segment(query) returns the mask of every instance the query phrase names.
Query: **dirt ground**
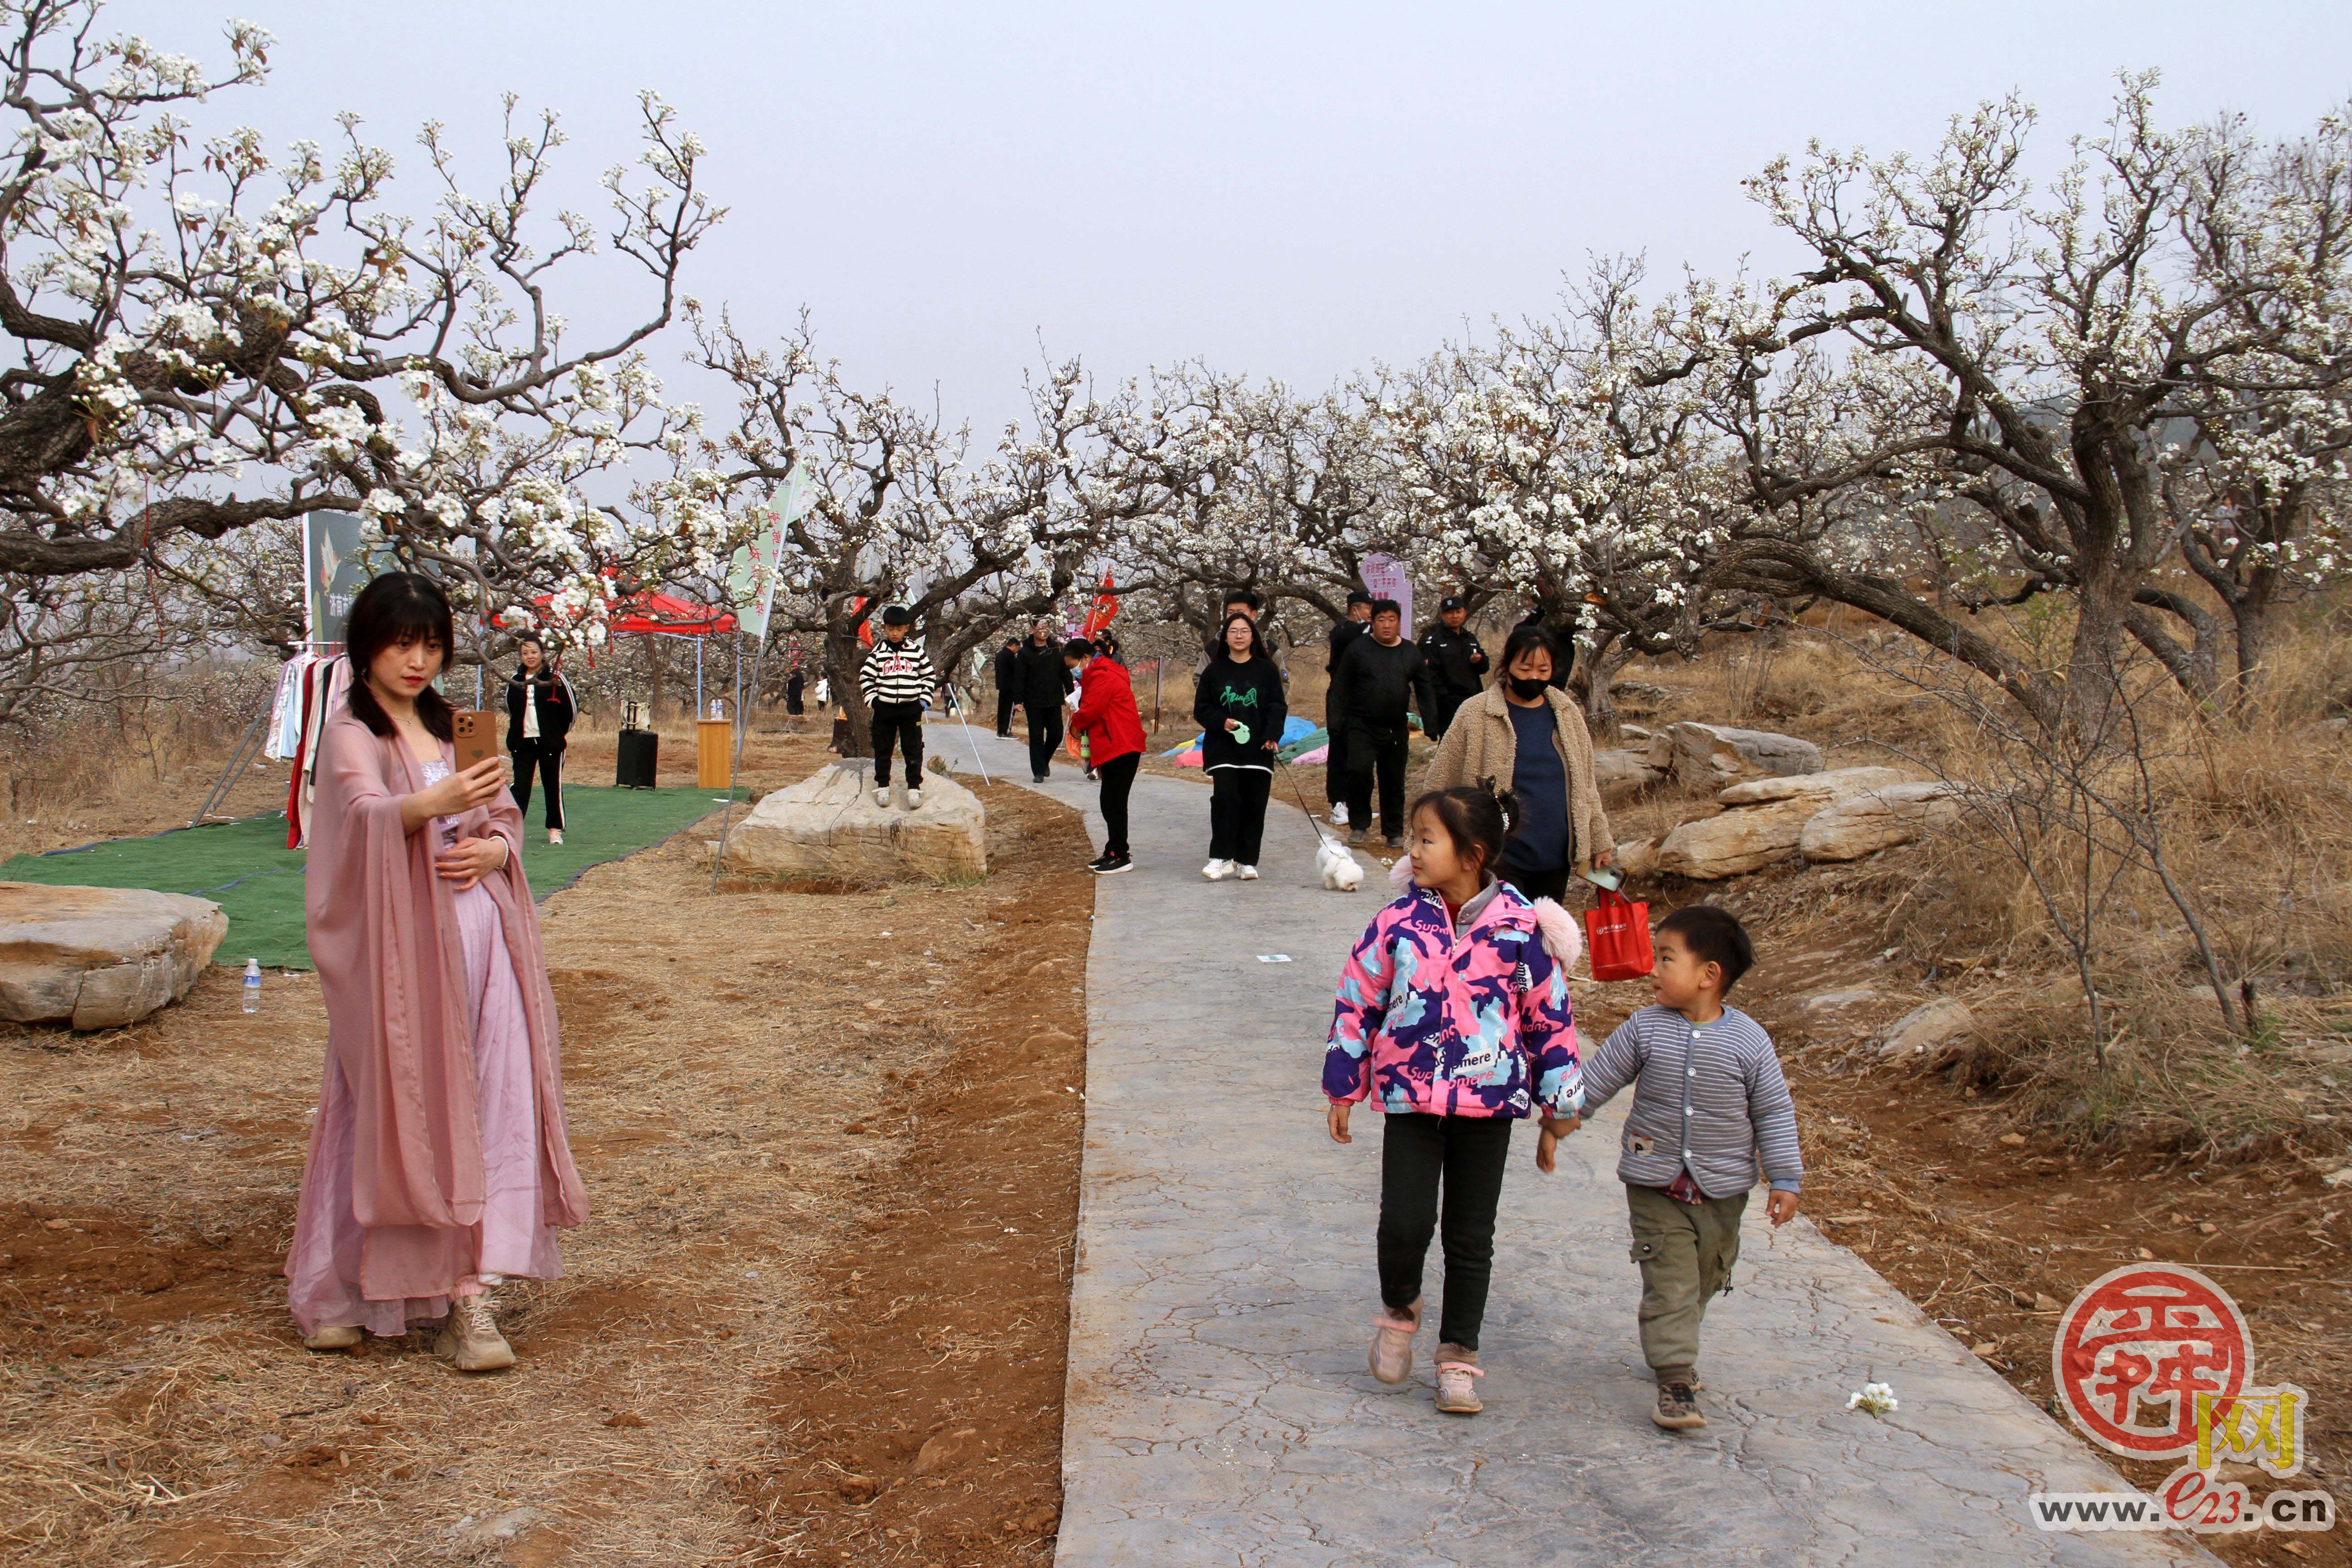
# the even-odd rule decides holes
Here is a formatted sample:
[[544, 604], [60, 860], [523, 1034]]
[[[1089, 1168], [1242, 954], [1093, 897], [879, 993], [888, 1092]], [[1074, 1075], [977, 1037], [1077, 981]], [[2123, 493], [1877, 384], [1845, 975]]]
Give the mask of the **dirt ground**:
[[[0, 1025], [0, 1561], [48, 1565], [379, 1562], [1014, 1564], [1048, 1559], [1057, 1518], [1060, 1406], [1082, 1110], [1085, 956], [1092, 893], [1079, 819], [1024, 790], [989, 789], [991, 878], [971, 887], [801, 894], [729, 882], [714, 900], [696, 831], [590, 874], [541, 907], [565, 1040], [568, 1110], [593, 1217], [565, 1238], [566, 1279], [502, 1291], [501, 1318], [522, 1359], [513, 1372], [467, 1380], [430, 1355], [427, 1335], [321, 1356], [298, 1345], [278, 1279], [317, 1090], [323, 1016], [313, 979], [273, 980], [258, 1016], [242, 1014], [235, 973], [214, 968], [184, 1003], [133, 1028], [90, 1036]], [[772, 788], [816, 765], [821, 739], [756, 736], [744, 784]], [[611, 738], [583, 735], [572, 777], [611, 767]], [[663, 783], [691, 783], [691, 749], [666, 736]], [[122, 830], [92, 810], [87, 837]]]

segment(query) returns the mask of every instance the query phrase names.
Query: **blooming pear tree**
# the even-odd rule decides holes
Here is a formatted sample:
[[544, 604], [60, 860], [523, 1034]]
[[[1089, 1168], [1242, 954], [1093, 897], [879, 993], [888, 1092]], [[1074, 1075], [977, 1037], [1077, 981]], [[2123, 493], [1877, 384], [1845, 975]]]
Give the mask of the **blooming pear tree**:
[[[186, 114], [215, 90], [264, 80], [269, 36], [246, 23], [228, 27], [228, 65], [217, 73], [135, 38], [101, 36], [95, 0], [0, 0], [0, 57], [14, 154], [0, 179], [0, 331], [16, 352], [0, 382], [0, 572], [25, 581], [170, 565], [202, 583], [202, 543], [329, 507], [362, 511], [404, 561], [430, 563], [478, 599], [551, 594], [558, 620], [593, 623], [616, 562], [706, 561], [726, 544], [724, 509], [692, 506], [693, 484], [671, 481], [661, 538], [631, 533], [612, 510], [588, 503], [583, 480], [648, 453], [675, 462], [689, 450], [690, 418], [663, 405], [639, 346], [673, 318], [684, 257], [722, 215], [696, 185], [700, 147], [656, 98], [642, 100], [638, 171], [607, 174], [611, 221], [538, 214], [561, 130], [551, 114], [522, 126], [509, 101], [506, 169], [495, 195], [467, 195], [437, 125], [419, 138], [437, 194], [428, 216], [400, 216], [386, 205], [394, 163], [345, 116], [338, 151], [304, 141], [274, 156], [249, 129], [198, 137]], [[654, 297], [633, 324], [582, 343], [570, 335], [554, 290], [600, 251], [643, 269]]]

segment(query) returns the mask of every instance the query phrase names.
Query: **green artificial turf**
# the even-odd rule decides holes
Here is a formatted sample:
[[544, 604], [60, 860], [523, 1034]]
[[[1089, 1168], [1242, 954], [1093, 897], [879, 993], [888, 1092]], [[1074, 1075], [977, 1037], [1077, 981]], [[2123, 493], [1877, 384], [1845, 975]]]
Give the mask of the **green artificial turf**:
[[[248, 957], [269, 968], [311, 968], [305, 938], [303, 851], [287, 849], [284, 816], [272, 814], [138, 838], [112, 840], [66, 851], [14, 857], [0, 866], [0, 879], [43, 884], [140, 888], [205, 897], [220, 904], [231, 923], [215, 962], [242, 967]], [[527, 826], [524, 868], [535, 896], [542, 900], [591, 868], [656, 844], [719, 807], [719, 798], [702, 789], [630, 790], [568, 785], [564, 792], [566, 844], [546, 844], [541, 805], [535, 796]], [[738, 802], [738, 819], [749, 806]]]

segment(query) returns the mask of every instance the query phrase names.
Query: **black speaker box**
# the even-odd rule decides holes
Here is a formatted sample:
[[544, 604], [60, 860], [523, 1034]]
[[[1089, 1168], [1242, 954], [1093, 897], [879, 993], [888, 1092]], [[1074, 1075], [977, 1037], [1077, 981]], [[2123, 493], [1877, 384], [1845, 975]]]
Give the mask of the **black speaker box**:
[[616, 786], [626, 788], [653, 788], [656, 784], [658, 737], [656, 731], [644, 730], [623, 730], [618, 734]]

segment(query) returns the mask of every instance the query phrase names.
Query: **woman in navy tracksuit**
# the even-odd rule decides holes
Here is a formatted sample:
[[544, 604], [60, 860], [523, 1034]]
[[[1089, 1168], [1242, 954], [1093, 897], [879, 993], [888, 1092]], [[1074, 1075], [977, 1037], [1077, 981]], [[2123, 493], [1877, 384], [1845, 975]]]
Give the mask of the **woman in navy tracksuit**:
[[1279, 669], [1267, 653], [1255, 621], [1246, 614], [1229, 615], [1221, 630], [1219, 651], [1198, 678], [1194, 716], [1203, 728], [1203, 765], [1213, 782], [1211, 859], [1202, 873], [1209, 879], [1256, 879], [1264, 825], [1279, 743], [1286, 718], [1286, 704]]

